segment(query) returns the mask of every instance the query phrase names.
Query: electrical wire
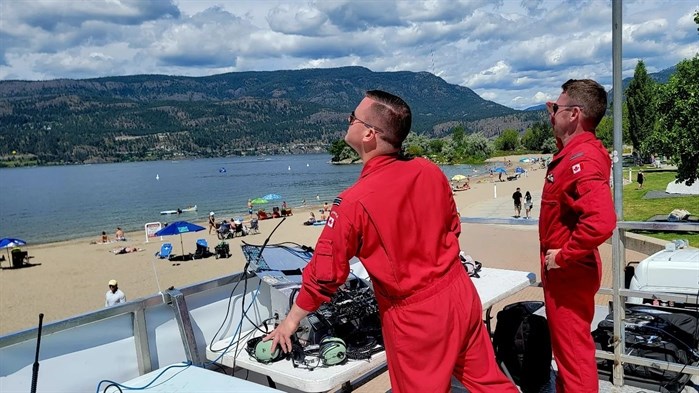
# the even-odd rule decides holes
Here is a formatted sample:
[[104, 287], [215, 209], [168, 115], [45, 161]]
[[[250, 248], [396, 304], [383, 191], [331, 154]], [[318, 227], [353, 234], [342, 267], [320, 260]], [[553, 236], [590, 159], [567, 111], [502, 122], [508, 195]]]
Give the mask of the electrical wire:
[[100, 393], [100, 386], [104, 383], [108, 383], [107, 387], [105, 387], [105, 392], [108, 387], [113, 386], [117, 387], [121, 392], [121, 389], [130, 390], [145, 390], [161, 377], [164, 373], [173, 368], [185, 368], [179, 372], [181, 372], [192, 365], [192, 361], [186, 361], [181, 364], [177, 364], [171, 365], [162, 370], [158, 375], [147, 384], [143, 386], [139, 387], [135, 387], [129, 386], [122, 384], [109, 380], [103, 380], [99, 382], [96, 389], [96, 393]]
[[[245, 308], [245, 296], [243, 295], [241, 302], [241, 309], [242, 315], [237, 329], [238, 339], [236, 340], [234, 353], [235, 355], [233, 359], [233, 370], [235, 370], [237, 355], [239, 352], [239, 346], [241, 339], [243, 319], [247, 312]], [[262, 257], [263, 252], [272, 236], [280, 226], [286, 220], [285, 216], [275, 227], [270, 233], [263, 243], [257, 256], [256, 265]], [[247, 260], [242, 273], [246, 274], [252, 260]], [[259, 292], [260, 280], [258, 283], [258, 288], [250, 304], [254, 304], [254, 300]], [[247, 286], [248, 280], [246, 279], [243, 285], [243, 294], [247, 292]]]

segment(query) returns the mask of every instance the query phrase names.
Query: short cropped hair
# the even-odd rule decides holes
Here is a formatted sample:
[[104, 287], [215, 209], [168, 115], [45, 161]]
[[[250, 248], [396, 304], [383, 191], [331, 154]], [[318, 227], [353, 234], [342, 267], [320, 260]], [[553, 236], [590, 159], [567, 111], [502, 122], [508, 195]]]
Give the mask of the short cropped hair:
[[380, 125], [380, 131], [383, 131], [381, 138], [396, 148], [400, 148], [403, 142], [406, 138], [411, 128], [412, 117], [410, 108], [406, 102], [398, 96], [379, 90], [366, 91], [365, 96], [375, 101], [371, 106], [371, 110], [376, 114], [379, 119]]
[[587, 120], [593, 128], [597, 126], [605, 115], [607, 104], [607, 93], [603, 87], [598, 83], [590, 79], [584, 79], [580, 80], [570, 79], [562, 85], [562, 89], [571, 99], [574, 103], [582, 106], [583, 119]]

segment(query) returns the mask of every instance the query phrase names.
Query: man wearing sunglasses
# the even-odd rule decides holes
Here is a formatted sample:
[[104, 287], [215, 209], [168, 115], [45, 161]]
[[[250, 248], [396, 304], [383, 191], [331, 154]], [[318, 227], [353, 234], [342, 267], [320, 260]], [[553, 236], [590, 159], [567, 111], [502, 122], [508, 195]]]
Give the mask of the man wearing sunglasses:
[[609, 185], [611, 162], [608, 151], [596, 137], [595, 130], [605, 113], [607, 104], [607, 92], [597, 82], [589, 80], [570, 80], [562, 85], [562, 92], [555, 103], [548, 101], [547, 106], [558, 150], [548, 167], [543, 190], [539, 226], [541, 267], [547, 318], [551, 334], [553, 354], [558, 366], [557, 392], [598, 392], [598, 381], [594, 342], [589, 332], [594, 313], [594, 296], [600, 287], [601, 263], [598, 246], [610, 237], [616, 225], [616, 217]]
[[404, 100], [386, 92], [375, 90], [369, 92], [348, 118], [348, 129], [344, 140], [359, 154], [364, 164], [359, 180], [334, 200], [326, 225], [318, 240], [313, 257], [303, 272], [303, 284], [295, 303], [285, 319], [266, 339], [274, 339], [273, 349], [278, 343], [286, 353], [291, 350], [290, 336], [295, 333], [301, 320], [329, 299], [348, 276], [350, 258], [357, 256], [370, 274], [380, 311], [384, 342], [393, 392], [446, 392], [450, 390], [450, 379], [453, 374], [472, 392], [517, 392], [516, 388], [497, 367], [488, 333], [482, 321], [482, 305], [474, 286], [460, 262], [458, 239], [461, 225], [449, 183], [439, 167], [423, 158], [407, 159], [400, 156], [401, 146], [411, 128], [411, 110]]

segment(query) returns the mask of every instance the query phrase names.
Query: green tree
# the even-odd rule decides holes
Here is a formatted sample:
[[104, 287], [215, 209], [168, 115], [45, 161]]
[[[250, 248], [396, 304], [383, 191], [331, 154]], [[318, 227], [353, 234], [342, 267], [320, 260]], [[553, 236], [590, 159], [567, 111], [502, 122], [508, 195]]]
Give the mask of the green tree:
[[[596, 135], [610, 151], [613, 147], [613, 112], [609, 111], [607, 116], [604, 117], [596, 129]], [[622, 141], [629, 141], [629, 133], [628, 112], [626, 103], [622, 103]]]
[[661, 86], [658, 105], [659, 120], [657, 126], [646, 142], [644, 149], [661, 154], [672, 159], [678, 167], [677, 176], [677, 181], [686, 181], [687, 186], [693, 184], [699, 177], [699, 123], [696, 118], [699, 111], [699, 54], [692, 59], [680, 62], [667, 84]]
[[425, 135], [412, 132], [408, 134], [408, 135], [403, 145], [404, 147], [404, 154], [413, 157], [418, 157], [430, 154], [429, 153], [429, 146], [430, 140]]
[[358, 154], [342, 139], [334, 141], [328, 149], [329, 153], [332, 155], [331, 162], [337, 162], [349, 159], [355, 161], [359, 159]]
[[452, 138], [455, 143], [458, 147], [462, 145], [465, 134], [465, 130], [463, 126], [456, 126], [452, 131]]
[[653, 130], [656, 112], [655, 105], [655, 84], [648, 74], [642, 60], [637, 63], [635, 70], [633, 79], [626, 90], [626, 103], [628, 108], [629, 130], [630, 138], [635, 151], [639, 151], [640, 157], [647, 157], [649, 154], [642, 149], [643, 143]]
[[494, 151], [494, 147], [492, 142], [481, 133], [479, 132], [468, 135], [465, 139], [464, 144], [464, 148], [465, 154], [476, 159], [482, 160], [487, 158], [491, 156]]
[[429, 154], [440, 154], [445, 144], [445, 141], [441, 139], [433, 139], [429, 141]]
[[502, 133], [495, 141], [495, 145], [498, 150], [509, 151], [516, 150], [519, 145], [519, 134], [516, 130], [512, 129], [505, 129]]
[[528, 128], [525, 132], [522, 138], [522, 144], [526, 149], [531, 150], [542, 150], [544, 143], [552, 134], [551, 127], [548, 123], [542, 121], [534, 123], [530, 128]]
[[542, 147], [542, 153], [547, 154], [553, 153], [557, 151], [558, 150], [555, 139], [554, 137], [549, 137], [544, 143]]

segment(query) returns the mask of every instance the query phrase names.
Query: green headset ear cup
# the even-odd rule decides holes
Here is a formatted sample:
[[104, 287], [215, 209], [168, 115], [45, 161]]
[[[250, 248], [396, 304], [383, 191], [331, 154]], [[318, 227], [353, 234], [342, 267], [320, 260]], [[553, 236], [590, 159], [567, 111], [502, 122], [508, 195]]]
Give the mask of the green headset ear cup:
[[279, 345], [272, 352], [271, 347], [274, 340], [270, 340], [266, 341], [260, 341], [256, 344], [255, 349], [255, 357], [257, 361], [264, 363], [269, 363], [281, 359], [283, 355]]
[[339, 364], [346, 360], [347, 353], [346, 344], [342, 339], [335, 337], [326, 337], [320, 341], [319, 355], [325, 365], [330, 365], [328, 366]]

